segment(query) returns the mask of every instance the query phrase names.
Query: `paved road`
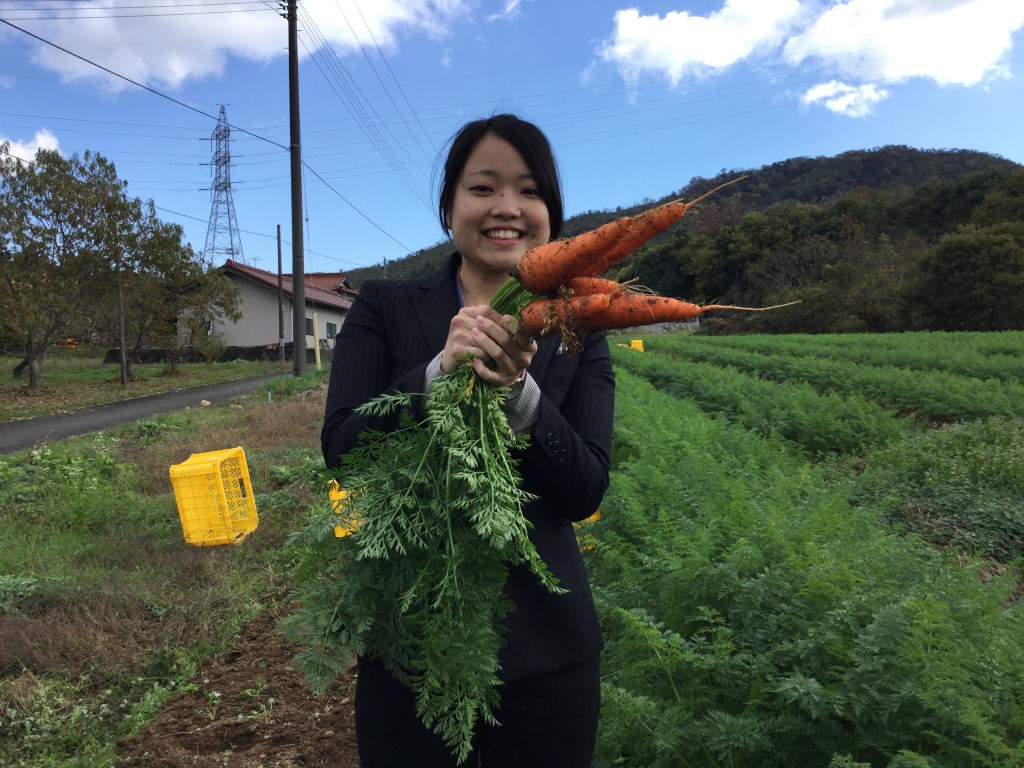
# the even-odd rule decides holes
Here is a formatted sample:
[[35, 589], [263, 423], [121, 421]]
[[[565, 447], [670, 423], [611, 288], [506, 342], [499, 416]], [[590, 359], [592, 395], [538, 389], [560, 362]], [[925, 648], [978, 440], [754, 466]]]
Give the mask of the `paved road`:
[[156, 414], [183, 409], [187, 406], [197, 406], [204, 399], [215, 405], [251, 392], [262, 383], [288, 374], [272, 374], [257, 377], [213, 384], [90, 407], [66, 413], [0, 423], [0, 455], [12, 453], [76, 435], [109, 429], [125, 423], [150, 417]]

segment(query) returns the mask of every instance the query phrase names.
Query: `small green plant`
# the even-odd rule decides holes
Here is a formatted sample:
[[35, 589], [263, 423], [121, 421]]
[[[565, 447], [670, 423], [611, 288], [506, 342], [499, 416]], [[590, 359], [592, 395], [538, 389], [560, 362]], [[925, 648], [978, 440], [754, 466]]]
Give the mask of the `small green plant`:
[[130, 425], [124, 432], [125, 436], [133, 439], [141, 445], [152, 445], [165, 440], [171, 435], [179, 430], [178, 419], [171, 417], [159, 417], [141, 420]]
[[0, 503], [29, 503], [70, 490], [87, 491], [110, 488], [120, 467], [113, 457], [112, 450], [115, 440], [99, 434], [83, 446], [80, 450], [72, 451], [62, 444], [55, 447], [47, 446], [33, 449], [21, 458], [0, 458]]
[[204, 695], [208, 706], [203, 710], [204, 715], [211, 721], [215, 720], [222, 700], [222, 694], [214, 690], [207, 690]]
[[59, 598], [65, 588], [64, 580], [59, 578], [9, 574], [0, 574], [0, 617], [16, 612], [28, 613]]

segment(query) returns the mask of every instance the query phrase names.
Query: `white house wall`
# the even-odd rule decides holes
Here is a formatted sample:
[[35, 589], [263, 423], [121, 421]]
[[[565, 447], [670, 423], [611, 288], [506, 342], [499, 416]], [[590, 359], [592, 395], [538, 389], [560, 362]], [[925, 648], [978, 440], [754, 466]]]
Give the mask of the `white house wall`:
[[[213, 332], [227, 346], [237, 346], [248, 347], [278, 344], [280, 331], [278, 299], [277, 290], [248, 280], [243, 280], [232, 276], [232, 281], [239, 290], [239, 308], [242, 318], [237, 322], [222, 319], [215, 322]], [[327, 339], [327, 324], [332, 323], [340, 330], [345, 315], [339, 310], [306, 301], [306, 317], [311, 318], [316, 311], [319, 339]], [[292, 300], [290, 296], [285, 296], [283, 305], [284, 311], [284, 337], [286, 344], [293, 340]], [[314, 344], [313, 336], [306, 336], [306, 346], [311, 349]], [[334, 338], [330, 337], [328, 347], [333, 348]]]

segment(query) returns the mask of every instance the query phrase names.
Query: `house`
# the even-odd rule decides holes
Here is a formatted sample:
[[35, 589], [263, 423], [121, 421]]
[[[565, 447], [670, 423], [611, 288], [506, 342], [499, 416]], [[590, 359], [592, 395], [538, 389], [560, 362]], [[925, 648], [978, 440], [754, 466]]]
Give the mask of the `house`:
[[[280, 288], [277, 274], [229, 259], [220, 269], [239, 290], [241, 318], [238, 322], [221, 319], [214, 324], [213, 332], [228, 347], [249, 347], [277, 345], [280, 339], [282, 314], [285, 344], [290, 346], [293, 340], [293, 280], [290, 274], [282, 275]], [[304, 284], [306, 334], [305, 345], [308, 350], [318, 345], [323, 349], [333, 349], [336, 336], [357, 293], [348, 285], [343, 273], [311, 273], [305, 275]]]

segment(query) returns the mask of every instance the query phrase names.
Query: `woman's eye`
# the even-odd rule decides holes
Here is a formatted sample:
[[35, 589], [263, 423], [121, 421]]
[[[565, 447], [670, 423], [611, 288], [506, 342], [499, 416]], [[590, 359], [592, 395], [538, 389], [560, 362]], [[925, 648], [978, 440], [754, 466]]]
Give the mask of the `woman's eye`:
[[540, 197], [540, 190], [533, 188], [527, 188], [522, 191], [522, 195], [530, 197]]
[[491, 192], [491, 188], [485, 185], [476, 185], [469, 188], [471, 192], [479, 194], [485, 194]]

